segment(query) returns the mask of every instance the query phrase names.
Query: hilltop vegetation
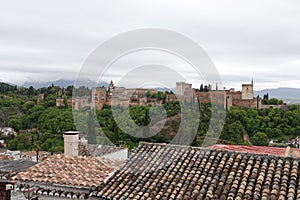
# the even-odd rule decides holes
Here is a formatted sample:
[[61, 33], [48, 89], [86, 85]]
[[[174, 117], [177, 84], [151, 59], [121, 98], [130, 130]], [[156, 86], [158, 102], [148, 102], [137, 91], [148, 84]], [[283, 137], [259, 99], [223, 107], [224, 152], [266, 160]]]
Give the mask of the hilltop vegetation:
[[[7, 126], [13, 127], [18, 133], [18, 136], [4, 137], [9, 141], [8, 148], [14, 150], [27, 150], [36, 149], [53, 152], [59, 152], [63, 151], [63, 132], [76, 129], [73, 117], [72, 108], [66, 107], [55, 108], [55, 101], [57, 97], [64, 95], [71, 97], [73, 87], [69, 87], [65, 89], [51, 85], [47, 88], [36, 89], [32, 88], [18, 88], [0, 84], [0, 122], [2, 127]], [[227, 113], [223, 130], [219, 141], [230, 144], [241, 144], [248, 145], [251, 143], [255, 145], [268, 145], [268, 139], [275, 139], [279, 142], [293, 138], [300, 135], [300, 111], [298, 106], [291, 106], [286, 110], [281, 110], [277, 108], [271, 108], [263, 110], [251, 109], [245, 109], [237, 107], [232, 107]], [[137, 145], [139, 141], [160, 142], [170, 142], [178, 131], [181, 120], [180, 115], [180, 106], [178, 102], [163, 103], [168, 118], [163, 129], [157, 134], [149, 138], [139, 138], [126, 134], [117, 126], [112, 113], [112, 108], [109, 106], [104, 106], [102, 110], [97, 110], [96, 113], [97, 120], [91, 120], [89, 109], [85, 108], [77, 111], [81, 120], [77, 124], [79, 129], [84, 130], [88, 140], [100, 144], [103, 138], [98, 134], [101, 126], [103, 133], [114, 143], [118, 145], [123, 145], [132, 148]], [[207, 133], [210, 123], [217, 124], [219, 119], [211, 119], [212, 105], [208, 103], [200, 104], [200, 122], [198, 130], [191, 130], [198, 132], [192, 144], [196, 146], [201, 145], [206, 135], [213, 137], [215, 131], [222, 127], [215, 127]], [[140, 106], [136, 107], [130, 107], [130, 117], [137, 125], [144, 126], [150, 124], [149, 113], [150, 106]], [[45, 93], [45, 99], [37, 105], [37, 95], [41, 93]], [[84, 128], [91, 124], [96, 129]], [[88, 88], [81, 88], [82, 92], [87, 92]], [[119, 107], [113, 109], [123, 109]], [[120, 115], [121, 118], [126, 116]]]

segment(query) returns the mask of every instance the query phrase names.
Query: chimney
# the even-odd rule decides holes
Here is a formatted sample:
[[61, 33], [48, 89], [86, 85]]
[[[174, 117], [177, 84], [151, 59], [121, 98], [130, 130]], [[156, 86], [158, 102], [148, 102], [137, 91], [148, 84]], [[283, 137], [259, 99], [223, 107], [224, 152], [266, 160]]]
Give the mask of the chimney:
[[78, 152], [79, 138], [79, 132], [77, 131], [68, 131], [64, 133], [64, 155], [67, 156], [78, 156]]
[[290, 147], [288, 146], [285, 151], [285, 156], [290, 156], [291, 154]]

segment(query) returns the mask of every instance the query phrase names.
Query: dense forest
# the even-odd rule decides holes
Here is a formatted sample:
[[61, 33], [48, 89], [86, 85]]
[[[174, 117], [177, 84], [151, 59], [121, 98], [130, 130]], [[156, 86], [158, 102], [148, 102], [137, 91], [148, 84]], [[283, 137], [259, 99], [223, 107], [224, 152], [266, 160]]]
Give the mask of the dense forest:
[[[27, 88], [20, 88], [4, 84], [0, 84], [0, 127], [10, 126], [18, 133], [17, 136], [5, 136], [1, 135], [1, 138], [8, 141], [8, 148], [12, 150], [29, 150], [36, 149], [53, 152], [63, 152], [63, 139], [62, 135], [65, 131], [78, 129], [81, 133], [85, 134], [90, 143], [102, 143], [105, 138], [102, 134], [115, 144], [133, 148], [142, 140], [152, 142], [170, 142], [176, 134], [179, 128], [181, 120], [180, 118], [181, 108], [179, 102], [169, 102], [162, 105], [166, 113], [167, 117], [164, 128], [157, 134], [148, 138], [140, 138], [124, 133], [136, 130], [126, 124], [122, 124], [123, 127], [128, 127], [128, 130], [122, 130], [117, 124], [113, 114], [114, 111], [121, 113], [123, 108], [117, 107], [104, 106], [102, 110], [92, 111], [87, 108], [75, 111], [76, 116], [76, 128], [74, 121], [72, 108], [66, 106], [57, 108], [55, 102], [57, 97], [71, 97], [73, 89], [72, 85], [65, 89], [53, 85], [46, 88], [35, 89], [31, 87]], [[218, 142], [230, 144], [257, 145], [268, 145], [268, 141], [272, 139], [276, 140], [280, 143], [300, 135], [300, 108], [296, 105], [292, 105], [285, 109], [271, 108], [262, 110], [233, 107], [227, 112], [223, 129]], [[210, 103], [200, 104], [200, 117], [198, 130], [191, 130], [197, 133], [192, 145], [200, 146], [206, 136], [214, 137], [213, 129], [208, 132], [210, 123], [218, 124], [218, 120], [211, 117], [213, 107]], [[129, 107], [129, 114], [131, 119], [139, 126], [145, 126], [152, 122], [149, 117], [149, 111], [160, 114], [160, 109], [156, 110], [150, 106]], [[44, 100], [37, 105], [37, 95], [42, 93], [45, 94]], [[125, 119], [128, 115], [119, 114], [120, 121], [125, 123]], [[84, 92], [88, 92], [88, 87], [79, 89]], [[95, 113], [95, 119], [92, 117]]]

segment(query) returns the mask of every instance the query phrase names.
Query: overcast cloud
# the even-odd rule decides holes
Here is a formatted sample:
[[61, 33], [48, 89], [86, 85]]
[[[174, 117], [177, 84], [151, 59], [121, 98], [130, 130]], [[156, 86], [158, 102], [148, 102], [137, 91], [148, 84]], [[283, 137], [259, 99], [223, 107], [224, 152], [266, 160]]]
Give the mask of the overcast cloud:
[[[283, 87], [300, 87], [300, 1], [286, 0], [278, 1], [274, 0], [224, 1], [209, 0], [205, 1], [140, 1], [53, 1], [28, 1], [0, 1], [0, 80], [20, 84], [26, 81], [44, 81], [60, 79], [74, 79], [88, 55], [101, 43], [120, 33], [141, 28], [159, 28], [172, 30], [187, 36], [197, 42], [208, 54], [215, 64], [223, 80], [223, 86], [240, 89], [240, 84], [254, 79], [256, 89]], [[190, 80], [196, 86], [202, 82], [201, 80]], [[116, 77], [111, 74], [105, 78]]]

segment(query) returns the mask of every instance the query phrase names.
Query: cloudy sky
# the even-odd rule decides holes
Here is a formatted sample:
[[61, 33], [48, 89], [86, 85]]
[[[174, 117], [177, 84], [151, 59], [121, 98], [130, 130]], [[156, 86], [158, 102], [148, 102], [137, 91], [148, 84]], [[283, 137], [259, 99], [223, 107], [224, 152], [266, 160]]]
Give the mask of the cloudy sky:
[[[188, 37], [196, 42], [202, 47], [212, 60], [217, 68], [225, 86], [239, 89], [241, 83], [247, 83], [254, 79], [256, 90], [267, 88], [286, 87], [300, 87], [300, 2], [296, 0], [254, 0], [218, 1], [214, 0], [198, 1], [143, 1], [139, 0], [129, 1], [79, 1], [75, 0], [69, 1], [12, 1], [0, 1], [0, 81], [22, 84], [26, 81], [44, 81], [60, 79], [74, 79], [91, 52], [105, 41], [118, 34], [129, 31], [142, 28], [156, 28], [172, 30]], [[195, 84], [200, 84], [201, 80], [195, 79], [189, 81]], [[112, 70], [111, 74], [107, 75], [105, 79], [115, 78]], [[116, 74], [121, 72], [115, 69]]]

